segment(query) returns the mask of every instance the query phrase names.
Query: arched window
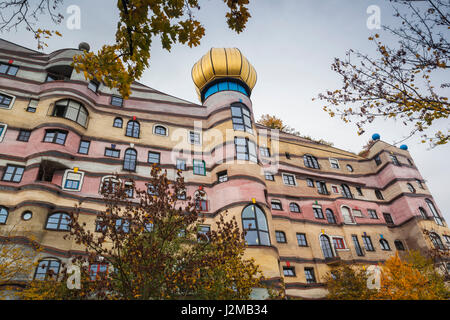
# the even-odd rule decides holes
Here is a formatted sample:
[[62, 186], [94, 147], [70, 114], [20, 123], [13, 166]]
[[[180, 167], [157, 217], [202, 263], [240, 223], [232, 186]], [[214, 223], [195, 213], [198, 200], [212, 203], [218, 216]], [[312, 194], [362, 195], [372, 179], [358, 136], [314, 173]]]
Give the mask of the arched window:
[[168, 135], [167, 134], [167, 130], [164, 126], [160, 125], [156, 125], [154, 128], [154, 134], [164, 136]]
[[244, 208], [242, 212], [242, 218], [243, 228], [246, 232], [245, 239], [248, 245], [259, 245], [270, 246], [270, 242], [269, 231], [267, 222], [266, 217], [263, 210], [256, 205], [252, 204]]
[[113, 127], [122, 128], [123, 126], [123, 122], [122, 118], [118, 117], [117, 116], [114, 120], [113, 125]]
[[420, 207], [419, 206], [419, 211], [423, 219], [428, 219], [428, 216], [424, 208]]
[[293, 203], [293, 202], [289, 204], [289, 207], [291, 212], [300, 213], [300, 208], [298, 204], [297, 203]]
[[410, 192], [412, 193], [416, 193], [416, 191], [414, 187], [409, 183], [407, 183], [407, 186]]
[[0, 207], [0, 224], [5, 224], [7, 220], [9, 214], [8, 210], [4, 207]]
[[99, 192], [102, 193], [110, 194], [116, 192], [118, 189], [121, 183], [121, 180], [118, 179], [114, 176], [106, 176], [104, 178], [103, 176], [100, 186], [100, 188]]
[[336, 224], [336, 220], [333, 212], [331, 209], [326, 209], [326, 215], [327, 219], [330, 224]]
[[439, 215], [436, 208], [431, 200], [427, 199], [425, 199], [426, 202], [430, 210], [431, 211], [435, 221], [438, 225], [443, 226], [444, 226], [443, 220]]
[[305, 166], [311, 168], [320, 169], [320, 167], [318, 163], [317, 158], [311, 155], [304, 155], [304, 162]]
[[380, 239], [380, 245], [382, 250], [389, 251], [391, 250], [389, 245], [388, 241], [384, 239]]
[[140, 126], [139, 122], [133, 120], [129, 120], [131, 121], [128, 121], [126, 129], [126, 136], [137, 138], [139, 138], [140, 132]]
[[125, 152], [124, 160], [123, 169], [129, 171], [134, 171], [136, 170], [137, 156], [137, 151], [134, 149], [127, 149]]
[[59, 273], [61, 263], [58, 259], [49, 258], [47, 259], [40, 260], [37, 267], [34, 275], [34, 279], [39, 280], [47, 280], [47, 279], [56, 277]]
[[86, 128], [88, 117], [88, 113], [85, 107], [80, 103], [76, 101], [69, 99], [62, 100], [56, 101], [52, 116], [59, 117], [68, 119], [76, 122]]
[[325, 259], [332, 258], [334, 257], [334, 254], [333, 249], [332, 249], [330, 240], [328, 236], [322, 234], [320, 237], [320, 245]]
[[344, 206], [342, 208], [341, 206], [341, 211], [343, 218], [343, 222], [347, 224], [355, 224], [354, 219], [349, 208]]
[[433, 244], [436, 249], [445, 250], [445, 248], [439, 235], [433, 232], [429, 234], [431, 240]]
[[66, 213], [57, 212], [59, 213], [54, 213], [48, 216], [48, 217], [45, 228], [49, 230], [69, 231], [70, 229], [70, 224], [71, 220], [69, 215]]

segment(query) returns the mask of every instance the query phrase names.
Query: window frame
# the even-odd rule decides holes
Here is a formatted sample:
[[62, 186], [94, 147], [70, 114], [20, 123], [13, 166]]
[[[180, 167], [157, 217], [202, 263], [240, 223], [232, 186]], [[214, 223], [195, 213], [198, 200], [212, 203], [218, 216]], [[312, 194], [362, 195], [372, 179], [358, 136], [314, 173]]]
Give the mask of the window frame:
[[[271, 210], [282, 211], [283, 211], [283, 209], [281, 201], [276, 199], [272, 199], [271, 202]], [[278, 206], [275, 205], [275, 209], [274, 206], [274, 204], [277, 204]], [[279, 209], [278, 207], [279, 206]]]
[[[256, 143], [251, 140], [247, 137], [236, 137], [234, 138], [235, 150], [235, 159], [238, 161], [250, 161], [256, 163], [258, 163], [257, 147]], [[239, 151], [239, 149], [243, 149], [241, 148], [245, 148], [245, 152]], [[240, 141], [245, 143], [236, 143]], [[251, 151], [255, 151], [252, 154]], [[242, 154], [244, 158], [242, 160]], [[252, 148], [249, 147], [252, 145]]]
[[[0, 109], [3, 109], [10, 110], [14, 104], [16, 97], [16, 96], [10, 94], [3, 91], [0, 91]], [[9, 103], [7, 106], [4, 104], [3, 103], [5, 99], [9, 99]]]
[[297, 185], [295, 174], [283, 173], [282, 174], [282, 178], [284, 185], [289, 186], [296, 187]]
[[[301, 213], [301, 211], [300, 207], [297, 203], [293, 202], [292, 202], [290, 203], [289, 204], [289, 211], [295, 213]], [[294, 210], [292, 209], [295, 208]]]
[[[129, 120], [125, 129], [125, 136], [138, 139], [140, 138], [140, 125], [139, 121], [135, 120]], [[131, 124], [131, 128], [130, 126]]]
[[[87, 155], [89, 154], [90, 144], [91, 146], [91, 141], [87, 140], [80, 140], [80, 142], [77, 153], [79, 154], [83, 154]], [[81, 145], [84, 143], [87, 143], [87, 148]], [[86, 149], [86, 152], [81, 152], [82, 147], [84, 149]]]
[[[12, 64], [1, 62], [0, 63], [0, 67], [5, 66], [6, 66], [5, 72], [0, 72], [0, 74], [11, 76], [15, 77], [17, 74], [20, 68], [21, 67], [13, 64]], [[14, 73], [10, 73], [11, 68], [12, 69], [16, 71]], [[1, 67], [0, 69], [1, 71]]]
[[304, 162], [305, 167], [306, 167], [314, 169], [320, 169], [320, 165], [316, 157], [312, 155], [308, 154], [306, 154], [303, 156]]
[[[65, 143], [69, 134], [68, 131], [57, 129], [46, 129], [45, 132], [44, 137], [42, 142], [46, 143], [50, 143], [57, 144], [63, 146], [65, 146]], [[47, 140], [50, 134], [53, 134], [51, 141], [49, 141]], [[59, 143], [58, 141], [62, 141], [61, 136], [62, 135], [64, 136], [63, 143]]]
[[[85, 173], [78, 170], [76, 173], [74, 170], [68, 169], [64, 172], [61, 188], [64, 190], [71, 191], [81, 191], [83, 182], [84, 176]], [[69, 173], [78, 174], [80, 175], [80, 179], [78, 180], [78, 185], [77, 188], [70, 188], [66, 186], [68, 180], [69, 181], [77, 181], [77, 180], [72, 179], [68, 179]]]
[[7, 222], [9, 215], [9, 209], [4, 206], [0, 206], [0, 225], [5, 225]]
[[[69, 98], [59, 100], [54, 103], [53, 110], [51, 114], [54, 117], [62, 118], [76, 123], [85, 128], [87, 128], [89, 120], [89, 114], [88, 110], [83, 103], [73, 99]], [[67, 116], [69, 110], [77, 110], [75, 120], [72, 119]], [[85, 115], [85, 121], [84, 124], [79, 116], [84, 113]], [[58, 114], [63, 110], [60, 108], [64, 108], [62, 115]], [[74, 106], [72, 105], [76, 105], [76, 109]]]
[[[193, 174], [196, 175], [206, 176], [206, 164], [204, 160], [197, 159], [193, 159]], [[201, 168], [203, 173], [198, 172], [199, 168], [200, 170]], [[203, 165], [198, 165], [198, 163], [200, 163]]]
[[[125, 171], [136, 172], [137, 167], [138, 163], [138, 151], [133, 148], [127, 148], [124, 153], [123, 165], [122, 169]], [[134, 155], [129, 153], [130, 152], [134, 152]], [[128, 160], [127, 158], [128, 156]]]
[[[160, 152], [148, 151], [148, 154], [147, 163], [152, 164], [152, 165], [155, 164], [159, 165], [161, 162], [161, 154]], [[157, 160], [159, 161], [156, 162], [151, 162], [150, 159], [150, 155], [155, 156], [157, 156]], [[156, 160], [156, 157], [152, 157], [155, 158]]]
[[[247, 132], [251, 134], [253, 134], [253, 123], [250, 110], [247, 106], [241, 103], [233, 103], [230, 107], [233, 129], [235, 131], [240, 131]], [[240, 109], [240, 115], [235, 115], [233, 109], [236, 109]], [[237, 126], [242, 126], [244, 130], [240, 129], [236, 129], [239, 127]], [[243, 113], [245, 109], [248, 114]], [[247, 119], [248, 121], [250, 125], [249, 126], [246, 122]], [[241, 123], [238, 122], [241, 121]]]
[[[48, 214], [45, 225], [44, 229], [46, 230], [53, 231], [58, 231], [67, 232], [71, 230], [70, 226], [68, 225], [71, 223], [70, 219], [70, 215], [65, 212], [61, 212], [58, 211]], [[55, 216], [59, 215], [58, 219], [57, 217], [56, 228], [49, 227], [49, 223], [52, 216]], [[65, 217], [69, 217], [68, 222], [63, 224], [64, 225], [68, 227], [65, 229], [62, 228], [62, 223], [64, 218]], [[51, 224], [55, 224], [53, 221]]]
[[[25, 166], [23, 166], [12, 164], [6, 164], [2, 177], [2, 181], [17, 183], [20, 183], [22, 179], [25, 172]], [[5, 176], [10, 173], [8, 173], [8, 168], [11, 167], [13, 168], [13, 172], [11, 173], [11, 177], [9, 180], [5, 180]], [[20, 175], [20, 179], [18, 181], [14, 181], [17, 173], [17, 169], [22, 169], [22, 172], [18, 175]]]
[[284, 231], [276, 230], [275, 231], [275, 236], [277, 243], [287, 243], [286, 235]]
[[[302, 247], [306, 247], [310, 246], [308, 244], [307, 238], [305, 233], [296, 233], [296, 237], [298, 246]], [[300, 235], [300, 239], [299, 237]]]
[[[114, 117], [113, 126], [113, 127], [118, 128], [123, 128], [123, 119], [120, 117], [116, 117], [115, 119]], [[120, 119], [120, 125], [119, 127], [118, 122]]]

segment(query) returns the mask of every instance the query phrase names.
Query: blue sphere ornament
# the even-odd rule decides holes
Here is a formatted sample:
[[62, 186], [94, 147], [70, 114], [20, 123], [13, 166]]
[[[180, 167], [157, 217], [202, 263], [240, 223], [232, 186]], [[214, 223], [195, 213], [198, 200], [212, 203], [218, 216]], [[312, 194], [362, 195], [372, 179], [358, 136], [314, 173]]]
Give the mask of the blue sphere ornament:
[[380, 139], [380, 135], [377, 133], [376, 133], [372, 135], [372, 140], [379, 140]]
[[404, 150], [408, 150], [408, 146], [406, 145], [402, 145], [401, 144], [400, 149]]

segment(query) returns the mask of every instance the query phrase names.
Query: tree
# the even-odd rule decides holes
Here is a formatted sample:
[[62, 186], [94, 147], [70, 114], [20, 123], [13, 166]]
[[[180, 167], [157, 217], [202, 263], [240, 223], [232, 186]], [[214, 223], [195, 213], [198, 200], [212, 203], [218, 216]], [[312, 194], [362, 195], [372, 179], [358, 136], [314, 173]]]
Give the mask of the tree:
[[[72, 239], [86, 248], [84, 254], [74, 257], [72, 263], [81, 269], [81, 290], [69, 290], [65, 285], [71, 275], [65, 266], [60, 279], [52, 277], [45, 281], [34, 281], [21, 293], [24, 299], [155, 299], [248, 299], [254, 287], [264, 287], [262, 272], [254, 260], [243, 258], [246, 246], [244, 234], [239, 228], [235, 218], [227, 219], [226, 213], [220, 215], [215, 228], [207, 232], [200, 231], [199, 227], [204, 221], [197, 209], [196, 202], [200, 201], [201, 189], [194, 199], [188, 197], [184, 201], [186, 189], [180, 171], [175, 182], [167, 179], [167, 173], [153, 165], [146, 191], [137, 189], [134, 183], [120, 184], [118, 178], [105, 183], [102, 188], [106, 209], [98, 215], [96, 227], [97, 232], [93, 232], [77, 209], [71, 215], [71, 231], [67, 238]], [[135, 192], [136, 198], [129, 198], [131, 189]]]
[[[375, 47], [375, 57], [355, 50], [349, 50], [345, 59], [335, 58], [332, 68], [342, 79], [342, 88], [321, 93], [317, 97], [328, 102], [323, 108], [331, 117], [340, 116], [347, 123], [355, 119], [359, 135], [364, 133], [364, 127], [378, 118], [398, 120], [410, 129], [410, 133], [403, 141], [417, 134], [421, 134], [421, 142], [428, 142], [433, 146], [445, 144], [449, 141], [449, 132], [434, 129], [437, 121], [449, 118], [450, 106], [447, 96], [443, 95], [444, 90], [449, 88], [450, 48], [449, 38], [450, 18], [450, 2], [443, 0], [427, 0], [426, 4], [409, 1], [400, 1], [400, 7], [394, 7], [394, 16], [399, 19], [400, 26], [396, 27], [384, 26], [383, 28], [394, 37], [393, 45], [388, 45], [386, 39], [383, 43], [379, 34], [368, 37]], [[426, 131], [435, 130], [431, 137]]]
[[[173, 45], [177, 43], [186, 44], [190, 47], [197, 46], [205, 33], [205, 29], [194, 16], [194, 10], [200, 10], [199, 0], [117, 0], [117, 8], [119, 12], [115, 43], [110, 45], [106, 44], [96, 53], [86, 51], [82, 54], [74, 56], [74, 67], [77, 72], [83, 72], [86, 79], [101, 81], [110, 88], [118, 88], [124, 99], [128, 98], [132, 82], [139, 79], [142, 75], [145, 69], [149, 67], [150, 51], [153, 37], [160, 37], [163, 48], [169, 51]], [[45, 40], [54, 35], [62, 35], [56, 30], [43, 29], [34, 27], [34, 23], [38, 20], [41, 15], [49, 15], [55, 24], [60, 24], [64, 17], [59, 11], [64, 0], [43, 0], [37, 1], [22, 0], [18, 1], [0, 1], [0, 8], [0, 31], [8, 31], [22, 24], [26, 24], [26, 29], [32, 32], [38, 41], [38, 48], [42, 49], [46, 45]], [[226, 18], [229, 28], [239, 33], [243, 31], [248, 20], [251, 16], [247, 7], [249, 0], [223, 0], [229, 10], [226, 14]]]

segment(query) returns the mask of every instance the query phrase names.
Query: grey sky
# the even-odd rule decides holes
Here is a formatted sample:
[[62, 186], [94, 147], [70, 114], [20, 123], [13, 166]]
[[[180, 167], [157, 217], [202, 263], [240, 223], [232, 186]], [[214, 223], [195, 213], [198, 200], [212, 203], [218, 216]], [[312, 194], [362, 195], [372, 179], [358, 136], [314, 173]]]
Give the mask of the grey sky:
[[[399, 140], [408, 133], [408, 129], [393, 121], [378, 121], [367, 128], [363, 136], [356, 136], [356, 127], [351, 124], [345, 124], [337, 118], [331, 118], [322, 110], [323, 102], [310, 100], [327, 89], [339, 89], [341, 84], [340, 80], [330, 67], [334, 57], [344, 57], [346, 50], [353, 48], [369, 53], [373, 48], [367, 37], [381, 30], [369, 30], [365, 24], [369, 16], [366, 11], [370, 5], [378, 5], [381, 9], [381, 24], [390, 24], [394, 22], [390, 1], [340, 0], [251, 0], [250, 10], [252, 17], [243, 33], [238, 35], [227, 28], [224, 15], [225, 6], [222, 0], [206, 0], [201, 2], [202, 10], [196, 15], [206, 28], [206, 34], [200, 46], [193, 48], [177, 44], [170, 53], [161, 49], [158, 39], [154, 39], [150, 67], [139, 81], [149, 86], [182, 99], [199, 103], [190, 73], [194, 63], [212, 47], [238, 47], [254, 66], [258, 75], [258, 80], [252, 94], [253, 108], [257, 119], [265, 113], [276, 115], [303, 134], [333, 142], [336, 147], [358, 153], [374, 132], [380, 133], [382, 140], [391, 143]], [[113, 41], [118, 16], [114, 1], [105, 0], [87, 1], [66, 1], [63, 5], [63, 12], [69, 5], [76, 4], [81, 8], [81, 30], [68, 30], [64, 22], [59, 28], [64, 37], [50, 40], [47, 52], [68, 47], [77, 47], [79, 42], [87, 41], [93, 50], [98, 50], [103, 43]], [[405, 142], [446, 220], [450, 222], [450, 194], [446, 184], [450, 177], [448, 168], [450, 152], [450, 146], [444, 146], [429, 150], [427, 145], [421, 144], [418, 137]], [[15, 32], [0, 34], [5, 39], [35, 49], [37, 44], [23, 28]], [[446, 130], [449, 126], [449, 120], [440, 122], [440, 127]]]

